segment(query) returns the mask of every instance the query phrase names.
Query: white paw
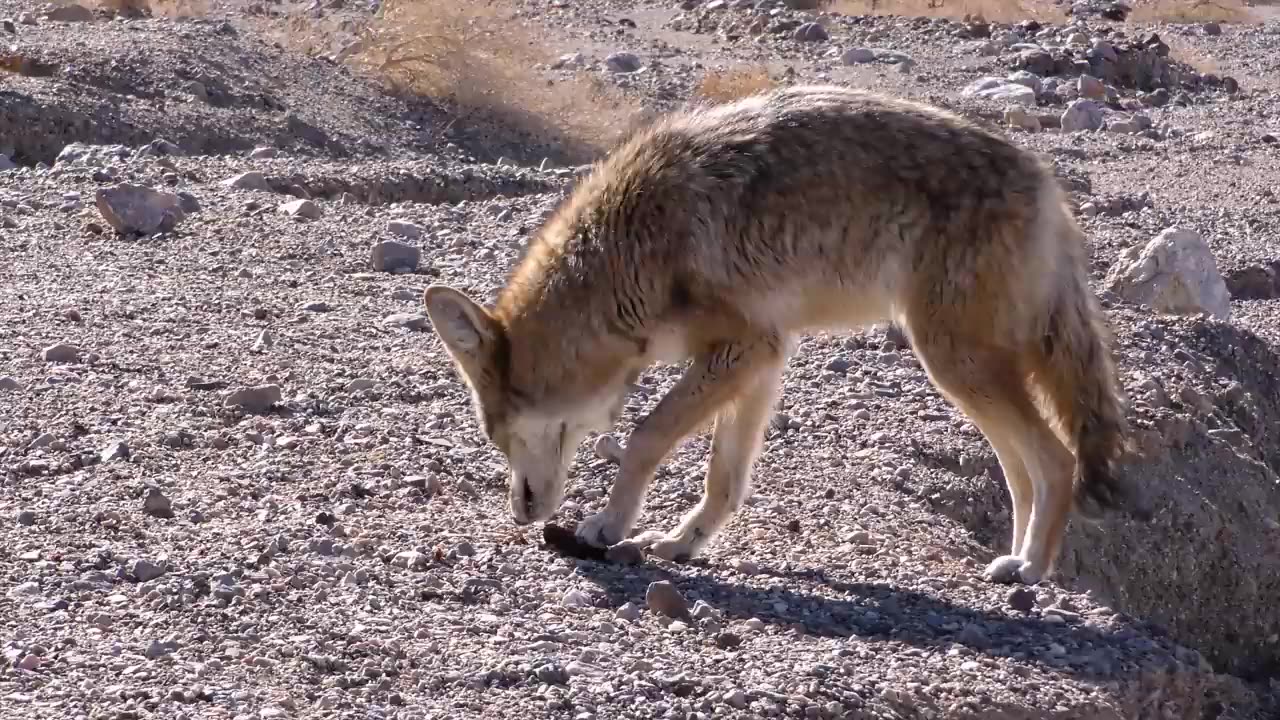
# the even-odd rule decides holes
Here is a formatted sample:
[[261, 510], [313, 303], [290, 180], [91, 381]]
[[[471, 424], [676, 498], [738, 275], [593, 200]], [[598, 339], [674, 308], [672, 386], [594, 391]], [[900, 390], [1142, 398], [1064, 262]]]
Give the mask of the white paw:
[[630, 529], [631, 524], [629, 520], [616, 512], [606, 509], [587, 518], [580, 523], [575, 532], [578, 539], [595, 547], [606, 548], [621, 542], [626, 536]]
[[1020, 583], [1028, 585], [1033, 585], [1039, 582], [1042, 574], [1034, 570], [1031, 563], [1020, 557], [1011, 555], [999, 557], [992, 561], [983, 573], [984, 579], [990, 582], [1005, 584]]
[[683, 564], [691, 560], [695, 555], [697, 551], [690, 543], [671, 537], [665, 537], [650, 546], [649, 550], [651, 554], [671, 562]]
[[649, 530], [621, 542], [619, 546], [631, 546], [638, 550], [672, 562], [681, 563], [689, 562], [696, 554], [699, 549], [676, 533], [666, 533], [656, 530]]

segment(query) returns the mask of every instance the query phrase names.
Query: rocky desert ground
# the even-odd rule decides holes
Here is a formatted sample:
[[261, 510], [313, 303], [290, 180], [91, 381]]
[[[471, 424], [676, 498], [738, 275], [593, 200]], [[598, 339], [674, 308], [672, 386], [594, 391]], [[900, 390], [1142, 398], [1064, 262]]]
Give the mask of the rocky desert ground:
[[[5, 718], [875, 718], [1280, 718], [1280, 14], [1276, 7], [1187, 2], [1039, 4], [936, 0], [598, 0], [211, 2], [116, 0], [84, 6], [0, 0], [0, 703]], [[1031, 588], [985, 584], [979, 570], [1007, 544], [1009, 505], [995, 456], [974, 426], [932, 390], [906, 342], [890, 328], [806, 338], [793, 360], [747, 507], [694, 563], [619, 565], [564, 556], [509, 520], [502, 456], [482, 440], [466, 394], [422, 312], [422, 288], [442, 280], [489, 299], [542, 221], [619, 132], [661, 111], [802, 81], [845, 84], [932, 102], [1002, 131], [1055, 166], [1089, 235], [1094, 281], [1112, 322], [1138, 444], [1125, 472], [1150, 497], [1155, 518], [1072, 525], [1058, 576]], [[642, 524], [669, 527], [699, 497], [708, 447], [696, 435], [659, 471]], [[580, 449], [560, 523], [569, 527], [601, 506], [615, 470], [609, 435]], [[615, 439], [651, 408], [681, 369], [657, 366], [638, 381]]]

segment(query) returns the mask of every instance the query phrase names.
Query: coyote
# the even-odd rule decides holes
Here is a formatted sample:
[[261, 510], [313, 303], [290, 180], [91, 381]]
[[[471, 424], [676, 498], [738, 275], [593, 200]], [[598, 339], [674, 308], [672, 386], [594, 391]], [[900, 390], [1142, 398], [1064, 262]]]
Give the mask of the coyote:
[[[683, 376], [630, 436], [605, 508], [577, 526], [577, 538], [599, 548], [625, 543], [678, 563], [694, 557], [742, 504], [797, 334], [852, 329], [890, 320], [902, 328], [935, 388], [976, 423], [997, 454], [1012, 501], [1012, 545], [983, 572], [989, 581], [1035, 583], [1052, 574], [1069, 514], [1115, 507], [1129, 494], [1112, 469], [1127, 445], [1126, 400], [1112, 361], [1105, 318], [1087, 282], [1084, 239], [1053, 175], [1038, 159], [999, 136], [940, 109], [839, 87], [807, 86], [772, 91], [727, 104], [679, 110], [632, 134], [592, 169], [540, 230], [490, 309], [445, 284], [424, 291], [425, 311], [468, 388], [484, 434], [510, 462], [510, 510], [517, 524], [549, 521], [563, 501], [569, 460], [590, 431], [605, 432], [618, 420], [629, 385], [652, 363], [693, 361]], [[632, 533], [654, 471], [677, 443], [711, 421], [715, 422], [704, 497], [674, 530]]]

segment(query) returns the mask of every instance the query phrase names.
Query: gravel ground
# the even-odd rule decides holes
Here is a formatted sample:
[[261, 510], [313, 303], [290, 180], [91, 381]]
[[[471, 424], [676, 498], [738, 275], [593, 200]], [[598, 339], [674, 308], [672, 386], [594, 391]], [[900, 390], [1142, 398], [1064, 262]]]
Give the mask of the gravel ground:
[[[547, 46], [654, 111], [686, 102], [709, 69], [765, 66], [779, 82], [838, 81], [930, 100], [1001, 125], [1009, 103], [965, 93], [974, 81], [1061, 58], [1076, 32], [1134, 50], [1138, 65], [1163, 57], [1145, 38], [1158, 31], [1181, 78], [1158, 107], [1159, 84], [1115, 84], [1099, 132], [1060, 132], [1079, 69], [1042, 74], [1060, 85], [1023, 106], [1045, 129], [1009, 134], [1052, 160], [1073, 191], [1092, 244], [1096, 282], [1110, 314], [1141, 448], [1130, 469], [1156, 502], [1153, 523], [1072, 527], [1058, 578], [1029, 589], [987, 585], [978, 571], [1006, 545], [1009, 506], [994, 455], [974, 426], [933, 391], [912, 353], [883, 330], [807, 338], [791, 363], [749, 504], [695, 563], [621, 566], [563, 556], [508, 519], [503, 458], [480, 438], [467, 397], [421, 309], [422, 288], [438, 279], [490, 298], [530, 235], [574, 183], [578, 168], [477, 164], [509, 139], [481, 148], [431, 102], [389, 96], [342, 66], [271, 45], [278, 24], [300, 12], [364, 23], [367, 8], [217, 6], [205, 18], [57, 23], [17, 0], [0, 0], [17, 54], [59, 70], [0, 75], [0, 145], [19, 165], [0, 180], [0, 608], [0, 697], [6, 718], [562, 717], [1047, 718], [1280, 718], [1280, 282], [1280, 141], [1280, 33], [1276, 25], [1140, 26], [1103, 22], [1041, 28], [893, 18], [846, 18], [743, 3], [523, 2], [526, 21], [544, 23]], [[1108, 293], [1103, 280], [1123, 251], [1177, 225], [1204, 235], [1232, 292], [1230, 321], [1159, 316]], [[642, 524], [669, 527], [698, 499], [708, 447], [706, 435], [693, 438], [659, 470]], [[601, 507], [616, 466], [584, 446], [559, 523], [570, 526]], [[681, 370], [661, 365], [639, 379], [617, 437], [656, 403]], [[116, 186], [138, 200], [124, 221], [97, 207], [96, 192]], [[612, 53], [635, 53], [639, 72], [611, 72]], [[117, 234], [112, 220], [156, 225], [149, 234]], [[818, 20], [828, 39], [795, 40], [800, 26]], [[855, 48], [872, 49], [872, 61], [845, 64]], [[1051, 59], [1026, 59], [1033, 39]]]

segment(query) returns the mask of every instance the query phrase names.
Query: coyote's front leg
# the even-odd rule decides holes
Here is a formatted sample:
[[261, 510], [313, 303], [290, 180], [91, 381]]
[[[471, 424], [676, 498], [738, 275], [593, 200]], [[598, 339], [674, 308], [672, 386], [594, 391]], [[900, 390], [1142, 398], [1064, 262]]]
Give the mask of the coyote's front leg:
[[748, 340], [717, 345], [697, 356], [688, 371], [631, 435], [605, 510], [586, 519], [577, 530], [579, 538], [600, 548], [625, 541], [643, 507], [644, 496], [658, 463], [687, 435], [710, 420], [717, 410], [736, 400], [717, 421], [712, 459], [707, 478], [707, 495], [676, 531], [666, 534], [649, 531], [627, 542], [654, 549], [658, 555], [672, 559], [688, 559], [706, 542], [745, 498], [745, 487], [775, 392], [784, 359], [782, 339], [772, 332]]

